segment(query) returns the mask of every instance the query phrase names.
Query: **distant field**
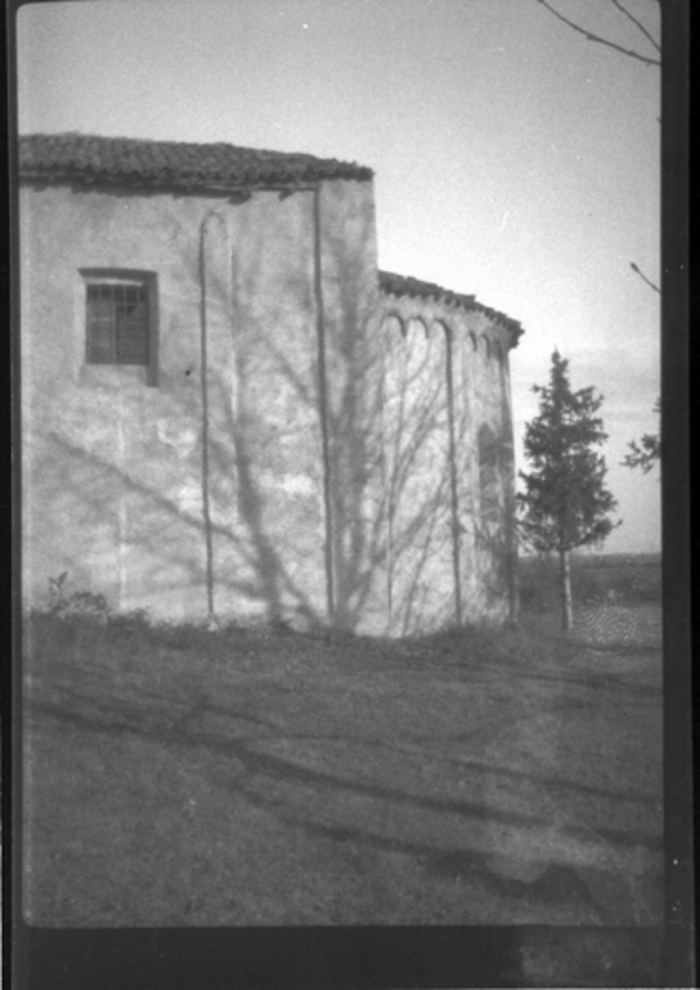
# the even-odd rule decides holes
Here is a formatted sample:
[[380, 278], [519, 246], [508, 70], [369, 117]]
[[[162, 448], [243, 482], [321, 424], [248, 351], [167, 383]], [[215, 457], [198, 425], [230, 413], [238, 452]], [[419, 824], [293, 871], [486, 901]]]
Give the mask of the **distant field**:
[[584, 554], [575, 557], [579, 567], [592, 567], [596, 568], [617, 567], [655, 567], [660, 568], [662, 559], [660, 554]]
[[[604, 555], [581, 554], [572, 556], [572, 591], [575, 606], [599, 603], [613, 598], [624, 605], [660, 604], [662, 596], [662, 579], [661, 556], [649, 554], [630, 555], [618, 554]], [[526, 611], [546, 612], [557, 609], [559, 600], [558, 561], [554, 556], [547, 558], [521, 556], [519, 563], [521, 606]]]

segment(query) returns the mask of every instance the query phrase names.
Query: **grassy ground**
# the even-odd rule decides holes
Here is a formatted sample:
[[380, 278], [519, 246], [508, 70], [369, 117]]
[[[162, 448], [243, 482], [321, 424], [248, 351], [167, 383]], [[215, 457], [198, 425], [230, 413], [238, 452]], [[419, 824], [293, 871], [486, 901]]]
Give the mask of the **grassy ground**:
[[25, 673], [25, 918], [45, 926], [453, 924], [648, 925], [661, 921], [662, 871], [660, 608], [649, 601], [633, 606], [645, 620], [641, 638], [599, 649], [562, 639], [540, 615], [525, 615], [520, 628], [494, 633], [474, 629], [422, 639], [388, 641], [259, 630], [150, 629], [141, 622], [113, 624], [35, 615], [28, 627]]

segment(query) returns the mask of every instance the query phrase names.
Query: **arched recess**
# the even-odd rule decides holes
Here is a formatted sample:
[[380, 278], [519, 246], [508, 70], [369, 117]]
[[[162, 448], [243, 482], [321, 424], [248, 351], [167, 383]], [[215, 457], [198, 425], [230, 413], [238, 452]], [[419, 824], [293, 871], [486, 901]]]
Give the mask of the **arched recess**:
[[499, 522], [501, 510], [500, 457], [500, 442], [491, 427], [485, 424], [480, 427], [478, 434], [479, 492], [479, 511], [481, 527], [488, 532]]
[[390, 493], [395, 457], [395, 448], [400, 431], [400, 424], [404, 417], [402, 408], [405, 398], [405, 387], [407, 352], [406, 337], [407, 327], [406, 322], [399, 314], [389, 313], [383, 318], [380, 330], [382, 337], [384, 364], [383, 385], [383, 399], [381, 408], [382, 424], [384, 473], [386, 500], [391, 503]]
[[499, 341], [500, 360], [497, 367], [497, 378], [496, 385], [500, 395], [501, 462], [500, 470], [503, 489], [504, 541], [504, 561], [507, 566], [507, 578], [510, 617], [515, 617], [519, 611], [518, 566], [518, 548], [516, 515], [517, 511], [516, 498], [516, 476], [514, 438], [508, 351], [507, 343]]
[[424, 377], [426, 372], [426, 363], [430, 349], [430, 337], [428, 325], [422, 318], [413, 316], [405, 322], [404, 338], [406, 343], [406, 365], [407, 387], [411, 389], [418, 386], [420, 379]]
[[427, 340], [430, 336], [430, 328], [423, 316], [413, 315], [406, 320], [405, 327], [405, 337], [419, 335], [423, 335]]
[[452, 338], [452, 331], [446, 320], [442, 318], [434, 318], [430, 324], [428, 332], [431, 337], [437, 334], [442, 334], [447, 338]]
[[[404, 316], [405, 333], [401, 349], [391, 346], [392, 368], [387, 368], [387, 400], [384, 416], [385, 458], [389, 542], [388, 578], [391, 606], [391, 632], [397, 635], [416, 631], [426, 616], [454, 617], [454, 586], [451, 553], [451, 517], [446, 326], [442, 323], [428, 322], [418, 313]], [[395, 338], [395, 325], [389, 334]]]
[[404, 319], [397, 313], [390, 312], [383, 316], [380, 328], [381, 337], [383, 342], [385, 355], [389, 354], [394, 349], [398, 347], [400, 342], [404, 340], [406, 335], [406, 324]]
[[383, 497], [383, 513], [385, 521], [386, 563], [385, 588], [387, 604], [387, 632], [392, 632], [393, 595], [393, 575], [396, 567], [394, 543], [395, 528], [394, 522], [399, 484], [400, 455], [406, 412], [405, 408], [406, 388], [406, 367], [408, 354], [407, 341], [407, 321], [398, 312], [389, 312], [384, 317], [380, 328], [384, 356], [383, 399], [381, 410]]
[[398, 391], [402, 367], [406, 358], [406, 322], [398, 313], [388, 313], [383, 317], [380, 329], [383, 348], [384, 364], [384, 402], [391, 402]]
[[479, 516], [477, 546], [479, 581], [483, 607], [487, 612], [504, 617], [509, 614], [514, 614], [515, 560], [513, 552], [512, 506], [509, 502], [507, 473], [509, 469], [507, 443], [501, 428], [483, 424], [478, 433], [479, 485]]
[[480, 333], [477, 341], [475, 386], [480, 407], [488, 406], [490, 394], [489, 383], [488, 377], [490, 365], [487, 352], [487, 340], [484, 334]]
[[431, 329], [434, 334], [442, 334], [444, 339], [445, 353], [444, 371], [445, 375], [447, 408], [447, 453], [449, 465], [450, 523], [453, 586], [454, 592], [454, 620], [458, 626], [462, 623], [461, 551], [460, 500], [459, 481], [460, 468], [459, 459], [459, 427], [462, 417], [462, 412], [459, 397], [461, 390], [461, 355], [458, 351], [455, 355], [454, 334], [443, 320], [435, 320]]

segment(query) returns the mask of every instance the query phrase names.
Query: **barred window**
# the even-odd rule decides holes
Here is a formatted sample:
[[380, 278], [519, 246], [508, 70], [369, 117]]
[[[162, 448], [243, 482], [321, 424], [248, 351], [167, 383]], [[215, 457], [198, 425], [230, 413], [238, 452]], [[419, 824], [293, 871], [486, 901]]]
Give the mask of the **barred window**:
[[157, 317], [155, 276], [148, 273], [109, 272], [102, 270], [84, 270], [82, 274], [86, 282], [86, 360], [88, 364], [144, 366], [147, 370], [147, 383], [153, 385], [157, 384]]

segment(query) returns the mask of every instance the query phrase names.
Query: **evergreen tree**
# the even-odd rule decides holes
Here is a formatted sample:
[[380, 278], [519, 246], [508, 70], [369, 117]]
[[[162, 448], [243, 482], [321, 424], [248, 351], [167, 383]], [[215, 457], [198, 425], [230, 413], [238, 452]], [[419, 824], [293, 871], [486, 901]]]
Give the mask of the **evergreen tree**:
[[[641, 467], [644, 473], [648, 473], [661, 459], [661, 434], [660, 430], [654, 434], [644, 434], [639, 442], [633, 441], [628, 444], [630, 452], [621, 463], [624, 466], [631, 468]], [[654, 407], [654, 412], [660, 416], [661, 410], [659, 397]]]
[[607, 440], [602, 420], [596, 415], [603, 401], [602, 396], [595, 396], [593, 387], [572, 392], [568, 372], [568, 362], [555, 350], [553, 354], [549, 386], [533, 386], [533, 391], [540, 396], [539, 415], [526, 426], [524, 445], [526, 457], [533, 470], [529, 473], [518, 473], [526, 488], [518, 496], [520, 534], [524, 543], [539, 553], [555, 553], [559, 554], [563, 628], [568, 631], [573, 621], [570, 568], [570, 552], [578, 547], [600, 545], [616, 525], [607, 517], [618, 503], [603, 484], [607, 470], [604, 458], [595, 450]]

